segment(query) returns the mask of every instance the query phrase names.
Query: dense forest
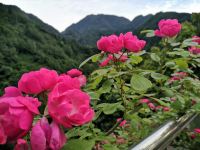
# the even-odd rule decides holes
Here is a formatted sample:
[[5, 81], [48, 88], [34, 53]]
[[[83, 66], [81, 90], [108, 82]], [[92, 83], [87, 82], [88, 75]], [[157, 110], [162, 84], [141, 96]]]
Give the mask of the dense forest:
[[93, 51], [87, 49], [82, 47], [72, 40], [66, 40], [61, 36], [59, 32], [52, 27], [44, 23], [39, 19], [33, 15], [27, 14], [18, 8], [14, 6], [7, 6], [0, 3], [0, 82], [1, 80], [0, 88], [7, 86], [9, 84], [15, 85], [16, 81], [22, 73], [31, 70], [37, 69], [43, 66], [58, 70], [64, 72], [69, 69], [78, 66], [85, 58], [94, 53]]

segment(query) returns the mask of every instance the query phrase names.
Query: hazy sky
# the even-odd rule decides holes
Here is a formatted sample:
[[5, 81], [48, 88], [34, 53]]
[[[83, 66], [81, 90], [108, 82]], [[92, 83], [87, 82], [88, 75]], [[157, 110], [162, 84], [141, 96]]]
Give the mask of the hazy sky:
[[138, 15], [145, 15], [150, 13], [154, 14], [160, 11], [168, 11], [187, 12], [191, 13], [192, 12], [200, 12], [200, 0], [0, 0], [1, 3], [16, 5], [26, 12], [31, 13], [37, 16], [45, 22], [51, 25], [60, 31], [63, 31], [67, 27], [73, 23], [76, 23], [87, 15], [92, 14], [111, 14], [119, 16], [123, 16], [131, 20]]

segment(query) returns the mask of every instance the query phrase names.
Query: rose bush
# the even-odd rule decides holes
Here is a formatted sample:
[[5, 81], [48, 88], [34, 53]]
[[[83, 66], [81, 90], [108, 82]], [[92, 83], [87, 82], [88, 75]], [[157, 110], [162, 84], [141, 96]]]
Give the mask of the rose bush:
[[[152, 30], [142, 31], [149, 37], [160, 36], [160, 42], [149, 49], [146, 45], [146, 41], [139, 38], [131, 32], [123, 33], [116, 35], [104, 36], [97, 41], [97, 47], [101, 52], [89, 58], [80, 65], [80, 69], [86, 63], [91, 60], [99, 64], [100, 67], [93, 71], [87, 78], [81, 71], [75, 68], [59, 75], [55, 70], [43, 68], [39, 70], [24, 73], [18, 83], [18, 87], [9, 87], [5, 88], [5, 92], [0, 99], [0, 144], [11, 144], [15, 145], [14, 149], [19, 150], [35, 149], [46, 150], [66, 150], [70, 149], [77, 150], [81, 148], [84, 150], [96, 149], [94, 150], [127, 149], [131, 145], [137, 143], [165, 121], [169, 119], [177, 118], [187, 113], [200, 112], [200, 81], [196, 70], [200, 68], [199, 41], [199, 37], [191, 35], [190, 39], [179, 40], [179, 36], [182, 26], [176, 19], [161, 20], [158, 24], [158, 30]], [[148, 51], [142, 50], [146, 47]], [[196, 132], [193, 137], [195, 138], [197, 131]]]

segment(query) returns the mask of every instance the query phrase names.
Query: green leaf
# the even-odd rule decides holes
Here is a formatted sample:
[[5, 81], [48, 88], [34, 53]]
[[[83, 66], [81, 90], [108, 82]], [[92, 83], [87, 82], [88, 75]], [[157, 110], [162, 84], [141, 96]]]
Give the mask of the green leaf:
[[96, 79], [91, 82], [89, 83], [91, 84], [88, 84], [89, 89], [95, 89], [99, 84], [102, 80], [104, 78], [101, 76], [96, 77], [98, 78], [94, 78]]
[[165, 65], [166, 67], [170, 67], [170, 68], [175, 66], [176, 65], [175, 62], [173, 62], [169, 61], [171, 62], [166, 62]]
[[97, 108], [101, 108], [103, 112], [103, 113], [107, 115], [112, 114], [118, 110], [122, 110], [125, 108], [120, 104], [122, 103], [102, 103], [98, 105], [97, 104]]
[[151, 73], [151, 77], [157, 81], [160, 81], [167, 80], [167, 76], [163, 75], [159, 73]]
[[95, 142], [94, 140], [85, 140], [77, 139], [73, 139], [68, 141], [67, 142], [63, 148], [61, 149], [64, 150], [81, 150], [79, 149], [84, 150], [92, 150], [93, 146], [94, 148]]
[[155, 53], [151, 53], [150, 58], [151, 56], [151, 59], [157, 62], [160, 62], [160, 57]]
[[83, 61], [79, 66], [80, 69], [82, 66], [83, 66], [89, 61], [93, 59], [96, 60], [94, 59], [98, 59], [96, 58], [100, 56], [100, 54], [96, 54], [92, 56]]
[[200, 103], [195, 104], [192, 108], [193, 109], [198, 112], [200, 112]]
[[106, 80], [103, 84], [101, 88], [96, 92], [99, 94], [101, 94], [110, 92], [111, 89], [113, 84], [113, 80]]
[[100, 95], [96, 92], [88, 92], [88, 94], [89, 94], [91, 99], [95, 100], [99, 100]]
[[187, 69], [188, 67], [188, 65], [187, 60], [183, 59], [176, 59], [175, 62], [179, 69]]
[[143, 58], [140, 56], [135, 55], [131, 55], [130, 58], [131, 64], [140, 64], [138, 63], [142, 62]]
[[151, 81], [146, 78], [142, 76], [137, 74], [133, 74], [132, 78], [131, 79], [131, 87], [137, 91], [145, 91], [152, 87], [152, 85]]
[[176, 42], [178, 43], [170, 43], [170, 45], [174, 47], [180, 45], [180, 42]]

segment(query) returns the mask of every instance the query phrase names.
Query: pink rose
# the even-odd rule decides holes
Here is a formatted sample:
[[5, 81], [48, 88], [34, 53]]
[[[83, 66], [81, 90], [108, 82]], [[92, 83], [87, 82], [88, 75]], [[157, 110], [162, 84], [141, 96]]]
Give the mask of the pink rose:
[[4, 93], [3, 97], [13, 97], [22, 96], [22, 95], [21, 91], [17, 88], [13, 86], [8, 86], [10, 87], [6, 87], [4, 90], [5, 94]]
[[66, 138], [64, 133], [60, 128], [57, 123], [53, 122], [49, 125], [48, 120], [45, 118], [43, 118], [37, 122], [32, 129], [30, 139], [31, 145], [31, 149], [34, 150], [50, 150], [48, 149], [55, 150], [59, 150], [63, 147], [66, 142]]
[[163, 109], [162, 108], [162, 106], [157, 106], [155, 107], [156, 111], [159, 110]]
[[28, 73], [24, 73], [18, 83], [18, 86], [19, 90], [28, 94], [38, 94], [46, 90], [49, 90], [54, 87], [54, 86], [57, 82], [57, 78], [58, 76], [57, 72], [53, 70], [49, 70], [45, 68], [42, 68], [38, 71], [32, 71]]
[[18, 139], [17, 142], [17, 143], [14, 148], [14, 150], [29, 150], [29, 147], [26, 140], [22, 139]]
[[108, 65], [111, 60], [113, 60], [113, 56], [112, 55], [108, 55], [108, 57], [99, 64], [100, 67], [104, 67]]
[[122, 50], [123, 46], [123, 36], [121, 33], [119, 37], [115, 35], [105, 36], [101, 37], [101, 39], [97, 41], [97, 45], [98, 49], [103, 51], [106, 52], [113, 53], [117, 53]]
[[151, 110], [155, 110], [156, 107], [155, 106], [153, 103], [148, 103], [148, 105]]
[[142, 40], [140, 40], [136, 37], [138, 36], [133, 35], [132, 32], [127, 32], [124, 36], [123, 34], [124, 47], [127, 49], [131, 52], [135, 52], [136, 53], [142, 50], [146, 44], [146, 41]]
[[73, 78], [68, 75], [62, 74], [64, 75], [60, 75], [58, 78], [57, 84], [55, 85], [54, 90], [57, 89], [58, 89], [59, 93], [60, 91], [61, 93], [66, 91], [67, 90], [76, 89], [80, 89], [80, 82], [77, 78]]
[[86, 85], [87, 79], [85, 75], [80, 75], [82, 76], [76, 77], [80, 83], [80, 85], [81, 87]]
[[200, 128], [197, 128], [193, 130], [195, 131], [195, 132], [200, 134]]
[[140, 103], [144, 104], [145, 103], [149, 103], [151, 101], [149, 99], [143, 98], [145, 99], [140, 99]]
[[155, 30], [154, 32], [156, 36], [163, 37], [173, 37], [177, 35], [180, 31], [181, 29], [181, 25], [178, 21], [177, 19], [163, 19], [158, 23], [159, 29], [160, 30]]
[[195, 54], [200, 54], [200, 48], [198, 48], [194, 46], [193, 46], [188, 49], [190, 53], [194, 54], [197, 55]]
[[81, 87], [86, 85], [87, 79], [85, 75], [82, 75], [82, 72], [77, 69], [71, 69], [71, 70], [67, 72], [67, 76], [68, 75], [73, 78], [77, 79], [79, 82]]
[[67, 128], [71, 128], [73, 126], [77, 126], [82, 125], [89, 122], [93, 119], [94, 115], [94, 111], [90, 106], [90, 98], [87, 94], [83, 92], [78, 89], [69, 90], [65, 90], [56, 86], [55, 87], [49, 94], [48, 99], [48, 110], [50, 115], [57, 123], [61, 124], [65, 127]]
[[[25, 136], [30, 129], [32, 125], [34, 115], [39, 114], [38, 107], [42, 104], [36, 98], [28, 97], [16, 96], [18, 97], [1, 97], [0, 100], [0, 144], [5, 144], [7, 140], [8, 141], [12, 141], [22, 137]], [[3, 94], [8, 96], [8, 93], [5, 94]]]
[[82, 72], [80, 70], [76, 69], [72, 69], [68, 71], [67, 74], [68, 75], [72, 77], [77, 77], [82, 75]]
[[168, 107], [163, 107], [163, 111], [169, 111], [171, 109]]
[[119, 127], [120, 126], [121, 127], [123, 127], [126, 123], [128, 121], [124, 120], [121, 122], [120, 121], [123, 119], [122, 118], [118, 118], [117, 121], [117, 122], [120, 122]]
[[112, 61], [117, 62], [126, 62], [128, 59], [127, 55], [123, 54], [125, 53], [119, 52], [118, 55], [117, 59], [116, 56], [114, 59], [112, 55], [110, 56]]
[[190, 135], [191, 139], [195, 139], [196, 137], [196, 135], [194, 134], [192, 134]]
[[194, 36], [192, 37], [193, 41], [194, 42], [198, 43], [199, 46], [200, 44], [200, 37], [198, 36]]
[[175, 72], [177, 73], [172, 74], [172, 76], [169, 80], [170, 84], [171, 83], [175, 81], [178, 81], [188, 76], [189, 75], [185, 72]]

